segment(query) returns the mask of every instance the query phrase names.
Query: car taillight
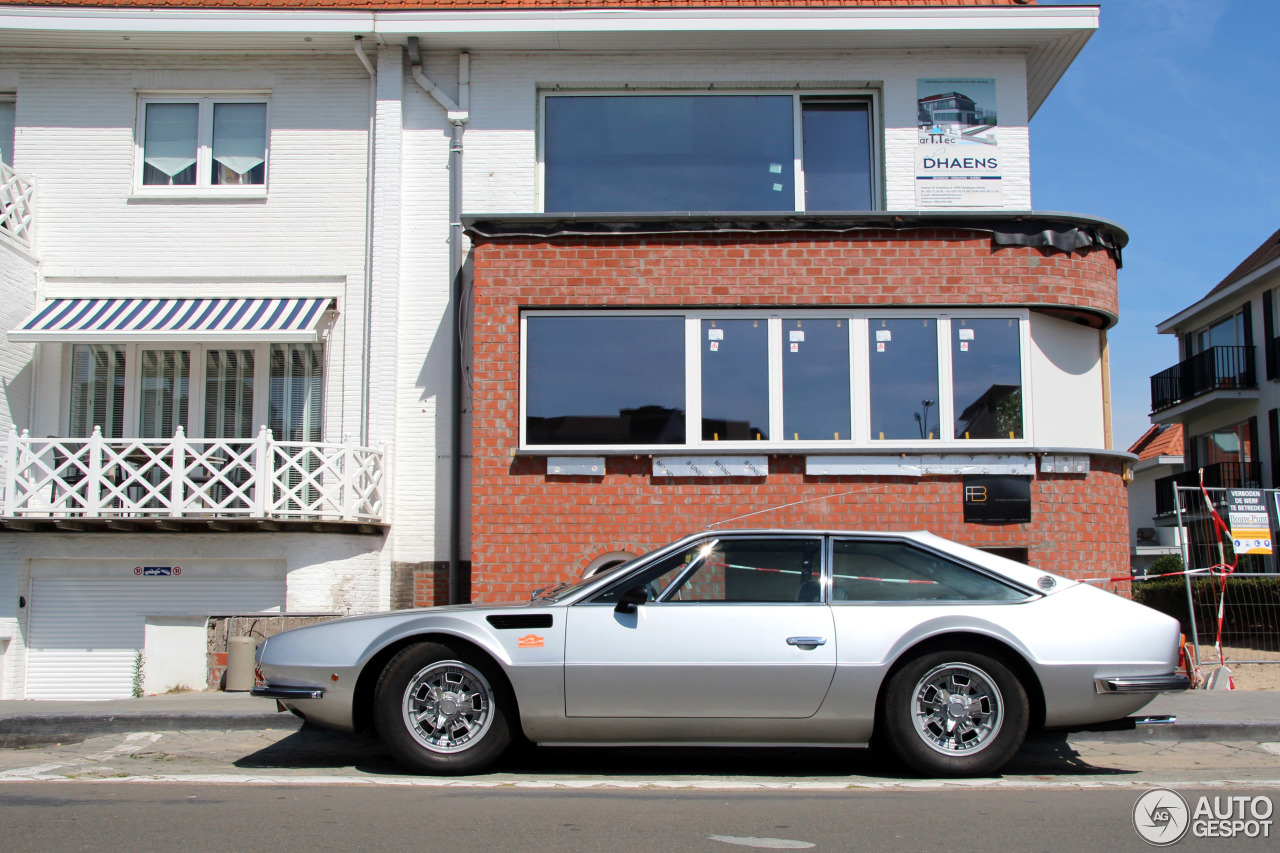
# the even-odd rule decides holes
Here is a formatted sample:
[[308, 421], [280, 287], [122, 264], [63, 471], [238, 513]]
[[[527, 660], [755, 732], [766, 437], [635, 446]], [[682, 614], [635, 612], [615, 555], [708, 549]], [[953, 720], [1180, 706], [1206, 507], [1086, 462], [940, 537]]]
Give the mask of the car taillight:
[[268, 683], [266, 677], [263, 672], [260, 665], [255, 665], [255, 682], [254, 686], [258, 688], [265, 688]]

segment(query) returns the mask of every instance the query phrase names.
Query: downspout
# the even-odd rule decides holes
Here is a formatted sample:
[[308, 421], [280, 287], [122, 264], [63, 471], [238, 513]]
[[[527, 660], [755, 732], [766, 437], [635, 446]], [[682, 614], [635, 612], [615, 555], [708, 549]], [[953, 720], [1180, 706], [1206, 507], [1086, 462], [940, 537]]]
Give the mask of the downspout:
[[361, 332], [361, 391], [359, 425], [360, 435], [359, 444], [367, 447], [369, 443], [369, 419], [371, 374], [370, 353], [372, 330], [372, 301], [374, 189], [374, 174], [375, 138], [377, 111], [376, 70], [363, 48], [363, 36], [355, 35], [354, 40], [354, 52], [370, 76], [369, 121], [367, 137], [366, 174], [366, 240], [364, 264], [363, 320]]
[[417, 37], [409, 37], [408, 44], [412, 75], [417, 84], [443, 107], [452, 126], [449, 153], [449, 246], [450, 300], [454, 310], [454, 321], [451, 325], [451, 407], [448, 583], [450, 604], [462, 603], [460, 585], [462, 497], [462, 375], [463, 353], [462, 316], [463, 235], [461, 222], [463, 131], [469, 117], [469, 52], [459, 53], [459, 103], [455, 102], [423, 73]]

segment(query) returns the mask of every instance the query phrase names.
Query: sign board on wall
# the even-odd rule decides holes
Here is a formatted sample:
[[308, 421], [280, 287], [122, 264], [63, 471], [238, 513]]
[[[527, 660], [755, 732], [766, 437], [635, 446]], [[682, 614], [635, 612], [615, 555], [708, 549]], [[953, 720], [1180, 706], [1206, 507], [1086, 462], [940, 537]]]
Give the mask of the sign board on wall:
[[967, 475], [962, 478], [964, 523], [1009, 524], [1031, 522], [1031, 497], [1030, 492], [1031, 476]]
[[995, 96], [995, 80], [988, 78], [923, 78], [917, 80], [918, 146], [915, 158], [916, 203], [920, 208], [957, 206], [968, 207], [999, 206], [1003, 204], [1003, 161], [996, 134], [998, 123]]
[[1270, 518], [1262, 489], [1228, 489], [1226, 502], [1233, 547], [1236, 554], [1272, 554]]

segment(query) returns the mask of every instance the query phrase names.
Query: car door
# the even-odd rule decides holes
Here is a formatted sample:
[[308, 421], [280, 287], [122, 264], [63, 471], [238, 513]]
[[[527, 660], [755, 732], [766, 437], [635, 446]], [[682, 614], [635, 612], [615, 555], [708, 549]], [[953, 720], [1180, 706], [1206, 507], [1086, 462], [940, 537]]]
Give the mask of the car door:
[[[571, 606], [567, 615], [565, 675], [566, 711], [569, 717], [736, 718], [801, 718], [812, 716], [821, 704], [834, 675], [836, 655], [833, 616], [822, 595], [822, 538], [815, 536], [719, 536], [704, 539], [625, 579], [590, 601]], [[628, 613], [614, 610], [621, 591], [645, 583], [653, 598]]]

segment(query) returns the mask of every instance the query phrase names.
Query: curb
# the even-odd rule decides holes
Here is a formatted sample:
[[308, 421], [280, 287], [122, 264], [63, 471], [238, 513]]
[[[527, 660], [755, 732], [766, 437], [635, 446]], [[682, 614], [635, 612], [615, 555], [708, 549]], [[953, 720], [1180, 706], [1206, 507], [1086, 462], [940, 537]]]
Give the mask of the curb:
[[1205, 721], [1155, 725], [1139, 725], [1130, 730], [1073, 732], [1068, 735], [1068, 739], [1084, 741], [1126, 743], [1152, 741], [1172, 742], [1179, 741], [1228, 741], [1271, 742], [1280, 741], [1280, 722], [1221, 722]]
[[[17, 748], [47, 744], [77, 742], [87, 738], [109, 734], [149, 731], [194, 731], [299, 730], [304, 722], [293, 714], [273, 712], [257, 714], [198, 713], [168, 714], [163, 713], [74, 715], [60, 714], [29, 715], [0, 718], [0, 748]], [[1032, 735], [1028, 741], [1078, 741], [1124, 743], [1142, 742], [1217, 741], [1280, 742], [1280, 721], [1274, 722], [1191, 722], [1168, 725], [1142, 725], [1126, 730], [1063, 732], [1046, 731]]]
[[261, 714], [195, 713], [175, 714], [152, 713], [144, 714], [108, 714], [86, 715], [46, 714], [0, 718], [0, 748], [12, 748], [54, 743], [78, 742], [90, 737], [108, 734], [148, 731], [220, 730], [225, 731], [260, 730], [299, 730], [304, 722], [293, 714], [273, 712]]

